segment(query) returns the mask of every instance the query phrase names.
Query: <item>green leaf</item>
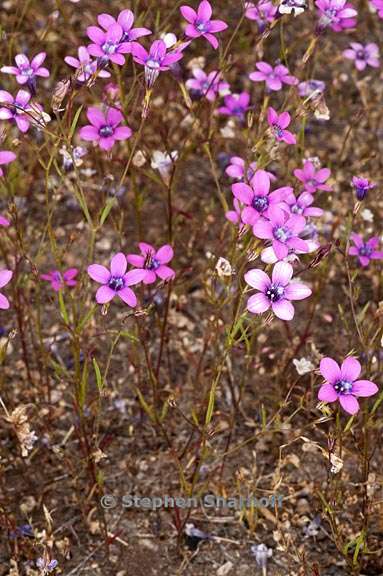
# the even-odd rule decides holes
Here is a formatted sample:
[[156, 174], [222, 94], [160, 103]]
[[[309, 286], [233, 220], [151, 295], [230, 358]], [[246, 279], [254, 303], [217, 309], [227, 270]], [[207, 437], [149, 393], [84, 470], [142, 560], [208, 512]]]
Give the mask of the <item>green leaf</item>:
[[59, 289], [58, 295], [60, 312], [61, 316], [66, 324], [69, 325], [69, 319], [68, 312], [67, 312], [64, 300], [62, 291], [60, 290]]
[[112, 198], [108, 199], [102, 211], [100, 218], [100, 226], [102, 226], [105, 222], [112, 208], [115, 206], [116, 202], [116, 198]]
[[96, 358], [93, 358], [92, 361], [96, 377], [96, 380], [97, 386], [100, 392], [102, 391], [104, 386], [104, 382], [102, 377], [100, 369], [96, 360]]
[[83, 108], [83, 105], [81, 105], [76, 112], [71, 125], [68, 138], [69, 140], [70, 141], [71, 141], [73, 136], [76, 129], [79, 118], [80, 115]]

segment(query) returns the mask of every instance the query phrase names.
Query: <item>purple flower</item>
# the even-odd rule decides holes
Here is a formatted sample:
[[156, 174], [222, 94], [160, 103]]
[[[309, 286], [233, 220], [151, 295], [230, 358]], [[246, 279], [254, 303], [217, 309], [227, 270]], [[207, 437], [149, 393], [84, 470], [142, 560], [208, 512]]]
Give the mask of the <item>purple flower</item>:
[[[225, 171], [228, 176], [237, 180], [244, 180], [248, 181], [252, 179], [257, 169], [257, 165], [256, 162], [252, 162], [248, 165], [246, 174], [245, 175], [246, 164], [245, 160], [240, 157], [234, 156], [230, 158], [230, 163], [227, 167]], [[277, 179], [273, 173], [266, 171], [271, 181], [275, 181]]]
[[325, 184], [331, 174], [330, 170], [328, 168], [324, 168], [317, 170], [312, 162], [308, 160], [306, 160], [303, 165], [303, 169], [294, 169], [293, 174], [294, 172], [295, 177], [302, 182], [304, 186], [304, 190], [312, 194], [319, 190], [326, 191], [330, 191], [332, 190], [331, 186]]
[[19, 130], [24, 133], [27, 132], [30, 126], [30, 120], [28, 116], [25, 112], [31, 109], [28, 105], [31, 98], [31, 94], [24, 90], [19, 90], [15, 97], [6, 91], [0, 90], [0, 104], [6, 104], [6, 106], [0, 108], [0, 120], [10, 120], [15, 122]]
[[142, 255], [130, 254], [126, 255], [127, 262], [139, 269], [144, 270], [143, 283], [146, 284], [151, 284], [156, 281], [157, 277], [162, 280], [167, 281], [174, 278], [175, 272], [171, 268], [166, 265], [172, 260], [174, 254], [171, 245], [164, 245], [156, 251], [154, 247], [149, 244], [140, 241], [139, 246]]
[[134, 15], [132, 11], [127, 8], [119, 13], [117, 20], [109, 14], [102, 14], [97, 17], [98, 24], [107, 31], [113, 26], [117, 25], [121, 26], [123, 33], [121, 38], [121, 42], [125, 43], [134, 41], [141, 37], [149, 35], [153, 32], [146, 28], [132, 28], [134, 21]]
[[320, 32], [329, 26], [334, 32], [339, 32], [345, 29], [352, 28], [356, 25], [357, 10], [354, 9], [353, 5], [345, 0], [316, 0], [315, 4], [319, 11], [319, 15], [320, 17], [318, 25]]
[[[0, 288], [2, 288], [7, 284], [8, 284], [11, 279], [14, 273], [10, 270], [4, 269], [0, 271]], [[10, 306], [8, 299], [2, 294], [0, 292], [0, 309], [4, 310], [9, 308]]]
[[383, 19], [383, 0], [370, 0], [370, 4], [377, 12], [379, 17]]
[[368, 179], [359, 177], [353, 177], [352, 180], [352, 184], [355, 190], [356, 194], [357, 200], [361, 201], [367, 196], [368, 190], [372, 189], [377, 185], [373, 182], [370, 182]]
[[[97, 60], [92, 60], [89, 53], [87, 48], [81, 45], [78, 49], [78, 59], [70, 56], [64, 58], [65, 62], [70, 66], [78, 70], [78, 76], [75, 78], [80, 82], [87, 82], [92, 76], [96, 75], [98, 68], [98, 64]], [[108, 78], [112, 75], [108, 71], [100, 69], [97, 75], [102, 78]]]
[[78, 283], [75, 279], [78, 273], [78, 268], [71, 268], [62, 273], [58, 270], [53, 270], [46, 274], [41, 274], [40, 278], [47, 281], [51, 283], [52, 289], [57, 292], [62, 289], [66, 286], [74, 286]]
[[289, 196], [285, 200], [289, 207], [291, 213], [294, 214], [301, 215], [305, 217], [319, 217], [323, 215], [323, 209], [311, 206], [314, 201], [314, 197], [309, 192], [305, 191], [296, 198], [293, 194]]
[[197, 12], [192, 8], [188, 6], [181, 6], [180, 10], [182, 15], [189, 24], [186, 26], [185, 35], [191, 38], [196, 38], [202, 36], [207, 39], [214, 49], [217, 49], [219, 44], [217, 39], [215, 38], [214, 34], [224, 30], [228, 27], [224, 21], [218, 20], [211, 20], [212, 12], [211, 4], [206, 0], [202, 0], [198, 7]]
[[11, 226], [10, 225], [10, 221], [5, 217], [0, 214], [0, 226], [7, 227]]
[[34, 57], [30, 62], [28, 57], [23, 54], [16, 55], [15, 60], [17, 66], [3, 66], [0, 70], [1, 72], [9, 74], [16, 75], [17, 82], [22, 85], [27, 84], [33, 93], [35, 92], [36, 84], [36, 77], [49, 77], [49, 69], [40, 66], [44, 61], [46, 57], [46, 52], [41, 52]]
[[355, 66], [357, 70], [362, 71], [368, 66], [378, 68], [380, 64], [379, 59], [379, 49], [376, 43], [369, 43], [364, 46], [361, 43], [351, 42], [350, 45], [352, 47], [343, 51], [343, 55], [347, 58], [355, 61]]
[[251, 20], [255, 20], [258, 24], [259, 32], [263, 32], [266, 28], [267, 24], [275, 20], [278, 9], [271, 1], [265, 0], [260, 0], [257, 5], [251, 2], [247, 2], [245, 5], [246, 12], [245, 13], [246, 18]]
[[[309, 239], [306, 240], [307, 248], [303, 252], [299, 250], [292, 249], [290, 248], [287, 256], [283, 260], [287, 262], [293, 262], [299, 260], [299, 255], [311, 253], [317, 251], [320, 246], [319, 242]], [[263, 263], [269, 264], [273, 264], [279, 261], [279, 259], [276, 255], [272, 246], [268, 246], [261, 251], [261, 259]], [[300, 237], [303, 237], [304, 232], [303, 230]]]
[[127, 304], [131, 307], [135, 307], [137, 303], [136, 296], [129, 286], [140, 283], [146, 275], [146, 271], [138, 269], [126, 272], [127, 266], [127, 261], [125, 255], [121, 252], [112, 257], [110, 271], [104, 266], [97, 264], [90, 265], [87, 270], [90, 277], [94, 280], [103, 285], [97, 290], [96, 297], [97, 303], [104, 304], [110, 302], [116, 294]]
[[221, 72], [213, 71], [207, 75], [202, 69], [194, 68], [192, 71], [194, 78], [186, 81], [186, 87], [190, 90], [194, 92], [199, 96], [204, 96], [210, 101], [214, 101], [219, 94], [229, 89], [229, 84], [221, 80]]
[[308, 252], [308, 246], [306, 242], [299, 237], [299, 235], [305, 227], [306, 221], [303, 216], [295, 215], [290, 215], [276, 206], [271, 206], [269, 210], [269, 221], [261, 218], [256, 221], [253, 227], [253, 232], [256, 237], [267, 240], [271, 240], [273, 249], [279, 261], [287, 257], [290, 249], [298, 250], [304, 253]]
[[127, 140], [132, 134], [132, 130], [127, 126], [119, 126], [123, 120], [123, 116], [120, 110], [111, 107], [107, 109], [106, 113], [96, 107], [89, 107], [87, 111], [87, 118], [91, 124], [83, 127], [79, 133], [81, 139], [98, 142], [101, 149], [106, 150], [110, 150], [114, 144], [116, 140]]
[[305, 98], [309, 97], [311, 98], [317, 94], [323, 93], [325, 89], [325, 82], [313, 79], [303, 82], [299, 83], [298, 88], [298, 92], [300, 96]]
[[260, 293], [252, 296], [248, 299], [247, 305], [247, 309], [254, 314], [262, 314], [270, 308], [277, 317], [283, 320], [291, 320], [294, 316], [295, 310], [290, 300], [301, 300], [310, 296], [312, 292], [310, 288], [304, 284], [297, 282], [290, 282], [293, 275], [293, 269], [290, 264], [283, 262], [279, 262], [274, 265], [271, 279], [264, 271], [257, 269], [251, 270], [245, 274], [245, 280], [248, 285], [260, 291]]
[[277, 207], [281, 210], [283, 206], [288, 209], [287, 205], [284, 202], [289, 195], [294, 199], [293, 188], [286, 186], [278, 189], [270, 193], [270, 178], [267, 172], [263, 170], [257, 170], [250, 181], [250, 185], [243, 183], [236, 183], [232, 185], [232, 191], [234, 196], [242, 203], [246, 206], [242, 212], [242, 219], [243, 223], [253, 226], [258, 219], [262, 217], [267, 218], [270, 216], [270, 211], [272, 207]]
[[227, 95], [224, 99], [224, 106], [217, 109], [218, 113], [229, 116], [234, 116], [243, 119], [246, 113], [250, 108], [249, 104], [250, 102], [250, 94], [247, 92], [243, 92], [240, 94], [233, 94]]
[[298, 84], [298, 79], [290, 74], [288, 68], [280, 64], [273, 68], [271, 65], [262, 61], [255, 64], [258, 70], [249, 74], [250, 81], [259, 82], [265, 82], [268, 89], [273, 91], [277, 91], [281, 90], [283, 84], [294, 85]]
[[[2, 165], [10, 163], [16, 159], [16, 154], [10, 151], [0, 151], [0, 165]], [[1, 178], [4, 174], [3, 170], [0, 167], [0, 176]]]
[[149, 52], [136, 42], [132, 47], [132, 53], [134, 61], [144, 66], [145, 68], [145, 77], [147, 86], [151, 89], [161, 70], [162, 71], [168, 70], [172, 65], [183, 57], [182, 49], [186, 46], [182, 46], [176, 50], [171, 51], [167, 53], [167, 48], [165, 42], [162, 40], [155, 40], [151, 46]]
[[348, 254], [353, 256], [357, 256], [361, 265], [364, 267], [368, 266], [371, 259], [374, 260], [383, 259], [383, 251], [376, 251], [376, 249], [379, 244], [379, 237], [373, 237], [366, 242], [364, 242], [363, 237], [355, 233], [352, 233], [351, 238], [354, 244], [354, 245], [349, 248]]
[[267, 116], [268, 123], [276, 140], [285, 142], [288, 144], [296, 144], [296, 136], [289, 131], [284, 129], [289, 125], [291, 120], [289, 112], [283, 112], [279, 115], [272, 107], [268, 107]]
[[110, 26], [106, 32], [96, 26], [89, 26], [87, 29], [87, 35], [93, 43], [88, 46], [88, 53], [100, 59], [100, 67], [107, 65], [110, 61], [118, 65], [123, 65], [125, 62], [124, 54], [130, 53], [132, 48], [131, 43], [122, 41], [124, 33], [122, 28], [118, 23]]
[[[241, 204], [237, 198], [233, 198], [233, 208], [235, 209], [225, 212], [225, 216], [231, 223], [236, 224], [240, 224], [241, 222], [241, 217], [242, 209]], [[242, 224], [241, 223], [241, 228], [243, 228]]]
[[326, 381], [319, 390], [318, 399], [324, 402], [334, 402], [338, 400], [345, 411], [352, 415], [356, 414], [359, 410], [359, 405], [357, 397], [368, 397], [378, 393], [378, 388], [375, 383], [367, 380], [357, 380], [361, 371], [361, 366], [358, 360], [354, 357], [349, 357], [345, 359], [340, 367], [333, 359], [326, 357], [320, 361], [320, 372]]

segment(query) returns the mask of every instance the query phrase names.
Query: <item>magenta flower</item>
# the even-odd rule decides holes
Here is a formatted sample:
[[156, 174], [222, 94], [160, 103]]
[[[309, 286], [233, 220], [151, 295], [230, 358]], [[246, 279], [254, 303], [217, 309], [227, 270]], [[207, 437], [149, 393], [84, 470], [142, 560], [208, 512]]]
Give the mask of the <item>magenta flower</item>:
[[[80, 46], [78, 49], [78, 59], [70, 56], [64, 58], [65, 62], [70, 66], [78, 70], [78, 74], [76, 78], [79, 82], [87, 82], [91, 77], [95, 75], [98, 69], [98, 64], [97, 60], [92, 60], [87, 48], [84, 46]], [[112, 75], [107, 71], [102, 69], [98, 71], [97, 76], [104, 78], [108, 78]]]
[[291, 120], [289, 112], [283, 112], [279, 115], [272, 107], [268, 107], [267, 116], [268, 123], [276, 140], [285, 142], [288, 144], [296, 144], [296, 136], [286, 129], [289, 125]]
[[[13, 273], [11, 270], [4, 269], [0, 271], [0, 288], [2, 288], [7, 284], [8, 284], [12, 277]], [[4, 310], [9, 308], [10, 306], [8, 299], [2, 294], [0, 292], [0, 309]]]
[[74, 268], [71, 268], [62, 273], [58, 270], [53, 270], [46, 274], [41, 274], [40, 278], [47, 281], [51, 283], [52, 289], [57, 292], [62, 289], [66, 286], [74, 286], [78, 283], [75, 279], [78, 273], [78, 269]]
[[241, 217], [242, 209], [241, 204], [237, 198], [233, 198], [233, 210], [230, 210], [225, 213], [225, 216], [227, 220], [234, 224], [241, 224]]
[[271, 65], [262, 61], [255, 64], [258, 70], [249, 74], [250, 81], [259, 82], [265, 82], [268, 89], [274, 91], [278, 91], [282, 89], [283, 84], [294, 85], [298, 84], [298, 79], [290, 74], [288, 68], [280, 64], [273, 68]]
[[[9, 151], [0, 151], [0, 165], [2, 165], [10, 163], [16, 159], [16, 155], [13, 152]], [[1, 178], [4, 174], [3, 170], [0, 167], [0, 176]]]
[[164, 281], [168, 281], [175, 278], [175, 271], [166, 265], [172, 260], [174, 254], [171, 245], [165, 245], [157, 250], [149, 244], [140, 241], [139, 246], [142, 255], [130, 254], [126, 255], [127, 262], [134, 266], [138, 269], [142, 269], [144, 273], [143, 280], [144, 284], [151, 284], [156, 281], [157, 277]]
[[96, 26], [89, 26], [87, 29], [87, 35], [93, 43], [88, 46], [88, 53], [100, 59], [99, 63], [101, 67], [107, 65], [110, 61], [118, 65], [123, 65], [125, 62], [124, 54], [131, 53], [131, 43], [122, 41], [124, 33], [122, 28], [118, 23], [110, 26], [106, 32]]
[[36, 77], [49, 77], [49, 70], [41, 65], [44, 61], [46, 57], [46, 52], [41, 52], [34, 57], [30, 62], [28, 57], [23, 54], [16, 55], [15, 60], [17, 66], [3, 66], [0, 70], [1, 72], [9, 74], [16, 75], [17, 82], [22, 85], [27, 84], [33, 93], [35, 92], [36, 84]]
[[379, 17], [383, 19], [383, 0], [370, 0], [370, 4], [377, 12]]
[[217, 49], [219, 44], [214, 34], [224, 30], [228, 27], [224, 21], [218, 20], [211, 20], [212, 12], [211, 4], [206, 0], [202, 0], [198, 7], [197, 12], [192, 8], [188, 6], [181, 6], [180, 10], [182, 15], [189, 24], [186, 26], [185, 35], [191, 38], [196, 38], [202, 36], [207, 39], [214, 49]]
[[243, 223], [253, 226], [260, 217], [269, 218], [271, 208], [282, 210], [283, 207], [288, 210], [287, 204], [283, 203], [290, 195], [294, 200], [293, 188], [286, 186], [278, 189], [270, 193], [270, 178], [267, 172], [263, 170], [257, 170], [250, 181], [250, 185], [243, 183], [236, 183], [232, 185], [232, 190], [233, 194], [245, 207], [242, 212], [242, 219]]
[[379, 244], [379, 237], [373, 237], [366, 242], [364, 242], [363, 237], [355, 233], [352, 233], [351, 238], [354, 244], [354, 245], [349, 248], [348, 254], [353, 256], [357, 256], [361, 265], [364, 267], [368, 267], [370, 260], [383, 259], [383, 251], [376, 251], [376, 249]]
[[[248, 181], [252, 179], [257, 169], [257, 165], [256, 162], [251, 162], [248, 166], [246, 176], [245, 173], [246, 163], [244, 159], [240, 157], [234, 156], [230, 158], [230, 163], [227, 167], [225, 171], [228, 176], [237, 180], [244, 180]], [[275, 181], [276, 177], [272, 172], [266, 171], [271, 181]]]
[[30, 119], [25, 112], [31, 109], [28, 105], [31, 98], [31, 94], [24, 90], [19, 90], [15, 97], [6, 91], [0, 90], [0, 104], [6, 104], [6, 106], [0, 108], [0, 120], [10, 120], [15, 122], [19, 130], [24, 133], [27, 132], [30, 126]]
[[342, 407], [346, 412], [352, 415], [356, 414], [359, 410], [359, 405], [357, 397], [368, 397], [378, 393], [378, 388], [376, 384], [367, 380], [357, 380], [361, 371], [361, 366], [358, 360], [354, 357], [347, 357], [339, 368], [338, 363], [329, 357], [324, 357], [320, 363], [320, 372], [326, 381], [319, 390], [318, 395], [318, 399], [323, 402], [330, 403], [339, 400]]
[[176, 50], [171, 51], [167, 53], [167, 46], [163, 40], [155, 40], [151, 46], [149, 52], [136, 42], [132, 47], [132, 53], [134, 61], [144, 66], [145, 68], [145, 77], [147, 86], [151, 89], [161, 70], [162, 71], [168, 70], [172, 65], [183, 57], [182, 49], [185, 47], [184, 45]]
[[253, 226], [253, 232], [256, 237], [271, 241], [274, 252], [279, 260], [285, 259], [291, 249], [298, 250], [304, 253], [308, 253], [308, 246], [306, 242], [299, 237], [299, 235], [305, 227], [306, 221], [304, 217], [299, 215], [290, 215], [276, 206], [271, 206], [269, 210], [269, 215], [270, 221], [263, 218], [257, 219]]
[[285, 200], [289, 207], [291, 213], [294, 214], [301, 215], [305, 217], [319, 217], [323, 215], [323, 209], [311, 206], [314, 201], [314, 197], [309, 192], [305, 191], [296, 198], [293, 194], [289, 196]]
[[319, 30], [323, 30], [329, 26], [334, 32], [339, 32], [345, 29], [352, 28], [356, 25], [357, 10], [354, 9], [353, 5], [345, 0], [316, 0], [315, 4], [319, 11], [320, 20], [318, 24]]
[[316, 94], [318, 95], [324, 92], [326, 86], [324, 81], [317, 80], [313, 79], [303, 82], [299, 83], [298, 88], [298, 92], [301, 97], [305, 98], [312, 97]]
[[353, 177], [352, 180], [352, 184], [355, 190], [356, 194], [357, 200], [362, 201], [366, 197], [369, 190], [374, 188], [377, 185], [373, 182], [370, 182], [368, 179], [359, 177]]
[[117, 25], [121, 26], [123, 33], [121, 38], [121, 42], [125, 43], [134, 41], [141, 37], [152, 34], [151, 30], [144, 28], [132, 28], [134, 21], [134, 15], [132, 11], [127, 8], [119, 13], [117, 20], [109, 14], [102, 14], [97, 17], [98, 24], [107, 31], [113, 26]]
[[11, 226], [10, 225], [10, 221], [5, 217], [0, 214], [0, 226], [7, 227]]
[[245, 14], [246, 18], [257, 21], [259, 32], [264, 31], [268, 23], [272, 22], [276, 17], [278, 11], [278, 7], [273, 5], [272, 1], [264, 0], [260, 0], [257, 5], [251, 2], [246, 2], [245, 7], [246, 11]]
[[294, 172], [295, 177], [302, 182], [304, 186], [304, 190], [312, 194], [319, 190], [326, 191], [330, 191], [332, 190], [331, 186], [325, 184], [331, 174], [330, 170], [328, 168], [324, 168], [317, 170], [312, 162], [308, 160], [306, 160], [303, 165], [303, 169], [294, 169], [293, 174]]
[[347, 59], [354, 60], [357, 70], [362, 71], [368, 66], [378, 68], [380, 64], [379, 59], [380, 55], [378, 46], [374, 43], [369, 43], [364, 46], [362, 44], [354, 42], [350, 43], [351, 48], [344, 50], [343, 54]]
[[301, 300], [310, 296], [312, 292], [310, 288], [304, 284], [297, 282], [290, 282], [293, 275], [293, 269], [290, 264], [283, 262], [277, 262], [273, 268], [271, 280], [265, 272], [259, 269], [253, 269], [246, 273], [244, 278], [247, 284], [253, 288], [261, 292], [252, 296], [248, 299], [247, 308], [251, 313], [257, 314], [261, 314], [271, 308], [274, 314], [279, 318], [288, 321], [293, 319], [295, 311], [290, 300]]
[[125, 255], [121, 252], [112, 257], [110, 271], [104, 266], [97, 264], [90, 265], [87, 270], [90, 277], [94, 280], [103, 285], [97, 290], [96, 297], [97, 303], [104, 304], [111, 301], [117, 295], [127, 304], [131, 307], [135, 307], [137, 303], [137, 299], [133, 291], [129, 286], [135, 285], [141, 282], [146, 275], [146, 271], [138, 269], [127, 272], [127, 261]]
[[194, 92], [199, 96], [204, 96], [210, 101], [214, 101], [219, 94], [229, 89], [229, 84], [221, 80], [221, 72], [213, 71], [207, 75], [202, 69], [194, 68], [192, 71], [194, 78], [190, 79], [186, 81], [186, 87], [193, 92]]
[[243, 92], [240, 94], [233, 94], [227, 95], [224, 99], [224, 106], [217, 109], [218, 113], [229, 116], [233, 116], [237, 117], [242, 120], [247, 112], [250, 108], [249, 104], [250, 102], [250, 94], [247, 92]]
[[120, 110], [111, 107], [107, 109], [106, 113], [96, 107], [89, 107], [87, 111], [87, 118], [91, 124], [83, 127], [79, 133], [81, 139], [98, 142], [101, 149], [106, 150], [110, 150], [113, 146], [116, 140], [127, 140], [132, 134], [132, 130], [127, 126], [120, 126], [123, 119], [123, 116]]

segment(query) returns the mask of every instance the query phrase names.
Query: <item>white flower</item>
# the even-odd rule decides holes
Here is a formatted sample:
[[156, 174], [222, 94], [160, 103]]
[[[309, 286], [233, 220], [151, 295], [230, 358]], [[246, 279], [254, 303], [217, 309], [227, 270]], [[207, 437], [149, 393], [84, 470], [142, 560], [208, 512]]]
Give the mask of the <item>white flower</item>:
[[168, 49], [175, 45], [177, 42], [177, 37], [172, 33], [165, 33], [160, 36], [160, 37], [164, 42], [166, 46]]
[[234, 124], [233, 120], [229, 120], [225, 127], [220, 129], [220, 131], [221, 135], [225, 138], [234, 138], [236, 133], [235, 132], [235, 122]]
[[315, 367], [310, 360], [307, 359], [303, 357], [303, 358], [299, 359], [295, 359], [294, 358], [293, 363], [299, 375], [303, 375], [309, 373], [315, 369]]
[[233, 273], [232, 267], [230, 263], [226, 258], [220, 257], [217, 262], [215, 268], [219, 277], [227, 276], [231, 276]]
[[257, 564], [262, 568], [265, 568], [268, 560], [272, 555], [273, 552], [271, 548], [270, 549], [264, 544], [262, 543], [258, 545], [252, 545], [251, 548], [251, 552], [254, 556]]
[[284, 14], [292, 14], [296, 16], [304, 12], [307, 7], [307, 3], [306, 0], [282, 0], [280, 4], [278, 9], [279, 13]]
[[167, 176], [173, 163], [178, 157], [178, 151], [173, 151], [169, 154], [157, 150], [153, 152], [151, 163], [152, 168], [159, 171], [162, 176]]
[[369, 209], [365, 208], [366, 209], [362, 210], [361, 215], [362, 219], [367, 222], [373, 223], [374, 217], [373, 213]]

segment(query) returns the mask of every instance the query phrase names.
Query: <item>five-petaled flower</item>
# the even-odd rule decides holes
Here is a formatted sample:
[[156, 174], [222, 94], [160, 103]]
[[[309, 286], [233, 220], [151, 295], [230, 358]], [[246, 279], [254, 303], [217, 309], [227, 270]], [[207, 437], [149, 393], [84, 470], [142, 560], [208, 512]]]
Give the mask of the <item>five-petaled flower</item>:
[[125, 62], [124, 54], [130, 53], [132, 47], [130, 43], [122, 40], [124, 33], [123, 28], [118, 24], [112, 25], [105, 31], [96, 26], [89, 26], [87, 29], [87, 35], [93, 43], [88, 46], [88, 52], [99, 59], [99, 63], [100, 67], [106, 66], [110, 61], [118, 65], [123, 65]]
[[249, 104], [250, 102], [250, 94], [247, 92], [243, 92], [240, 94], [232, 94], [225, 96], [224, 101], [224, 106], [218, 108], [217, 112], [223, 115], [230, 116], [234, 116], [242, 120], [244, 119], [246, 113], [250, 108]]
[[107, 32], [112, 26], [118, 25], [121, 26], [123, 33], [120, 41], [125, 43], [134, 41], [141, 37], [152, 34], [151, 30], [142, 27], [138, 28], [132, 28], [134, 21], [134, 15], [132, 11], [127, 8], [119, 13], [117, 20], [109, 14], [100, 14], [97, 19], [100, 26]]
[[168, 69], [183, 57], [182, 49], [186, 46], [184, 45], [175, 50], [168, 52], [166, 44], [163, 40], [155, 40], [152, 44], [148, 52], [144, 47], [137, 43], [132, 44], [132, 53], [134, 61], [144, 66], [145, 72], [145, 78], [147, 86], [151, 88], [158, 77], [160, 71], [170, 70]]
[[31, 94], [25, 90], [19, 90], [15, 97], [6, 91], [0, 90], [0, 105], [6, 105], [0, 108], [0, 120], [10, 120], [15, 122], [19, 130], [24, 133], [27, 132], [30, 126], [30, 118], [27, 113], [30, 109], [29, 102], [31, 98]]
[[80, 129], [80, 137], [85, 140], [97, 142], [102, 150], [110, 150], [113, 146], [116, 140], [127, 140], [132, 134], [132, 130], [127, 126], [119, 126], [123, 120], [123, 115], [120, 110], [112, 107], [108, 108], [105, 113], [100, 109], [96, 107], [89, 107], [87, 111], [87, 118], [91, 124], [87, 125]]
[[257, 70], [249, 74], [250, 81], [259, 82], [265, 82], [268, 89], [272, 91], [278, 91], [282, 89], [283, 84], [292, 85], [298, 84], [298, 79], [289, 73], [289, 71], [287, 67], [281, 64], [276, 65], [274, 68], [268, 63], [262, 61], [256, 63]]
[[320, 17], [318, 25], [320, 32], [329, 26], [334, 32], [339, 32], [345, 29], [353, 28], [356, 24], [357, 9], [356, 11], [352, 4], [347, 2], [347, 0], [316, 0], [315, 4], [319, 11], [319, 15]]
[[346, 412], [352, 415], [356, 414], [359, 410], [359, 405], [357, 397], [368, 397], [378, 393], [378, 388], [375, 383], [368, 380], [358, 380], [361, 370], [361, 366], [358, 360], [354, 357], [347, 357], [339, 368], [338, 363], [329, 357], [324, 357], [320, 363], [320, 372], [326, 381], [319, 390], [318, 397], [322, 402], [330, 403], [339, 400], [342, 407]]
[[224, 30], [228, 27], [224, 21], [220, 20], [211, 20], [212, 12], [212, 8], [210, 4], [207, 0], [202, 0], [198, 7], [197, 12], [192, 8], [188, 6], [181, 6], [180, 10], [182, 15], [188, 23], [185, 30], [185, 34], [190, 38], [197, 38], [201, 36], [205, 38], [212, 45], [214, 49], [218, 48], [219, 43], [214, 34], [215, 34]]
[[[0, 288], [2, 288], [8, 284], [12, 277], [13, 273], [12, 271], [7, 269], [2, 269], [4, 270], [0, 270]], [[0, 294], [0, 309], [8, 309], [10, 306], [8, 299], [1, 292]]]
[[377, 251], [376, 249], [379, 244], [379, 237], [371, 237], [368, 241], [364, 242], [362, 236], [352, 232], [351, 239], [355, 245], [349, 248], [348, 254], [353, 256], [357, 256], [361, 265], [366, 268], [369, 264], [370, 260], [378, 260], [383, 259], [383, 251]]
[[275, 20], [278, 9], [271, 1], [265, 0], [260, 0], [256, 6], [253, 2], [245, 2], [245, 14], [246, 18], [256, 21], [258, 25], [259, 32], [263, 32], [266, 28], [267, 24]]
[[319, 217], [323, 215], [323, 210], [317, 207], [311, 206], [314, 201], [314, 197], [309, 192], [305, 191], [297, 197], [293, 195], [288, 196], [285, 201], [289, 208], [291, 213], [301, 215], [305, 217]]
[[3, 66], [0, 70], [1, 72], [9, 74], [16, 75], [17, 82], [22, 85], [27, 84], [31, 91], [34, 93], [36, 88], [36, 77], [49, 77], [50, 74], [48, 69], [41, 66], [47, 56], [45, 52], [38, 53], [30, 62], [26, 55], [22, 54], [18, 54], [15, 58], [16, 66]]
[[355, 62], [355, 66], [357, 70], [362, 71], [368, 66], [378, 68], [380, 64], [379, 59], [380, 55], [378, 45], [375, 43], [369, 43], [364, 46], [364, 45], [355, 42], [351, 42], [350, 45], [352, 47], [343, 51], [343, 55], [347, 58]]
[[214, 101], [218, 95], [226, 95], [229, 88], [229, 84], [221, 80], [221, 73], [217, 71], [213, 71], [207, 74], [201, 69], [195, 67], [192, 71], [194, 78], [188, 79], [186, 82], [186, 87], [195, 94], [200, 97], [205, 97], [210, 101]]
[[247, 304], [247, 309], [251, 312], [257, 314], [261, 314], [271, 308], [274, 314], [279, 318], [288, 321], [293, 319], [295, 311], [290, 300], [301, 300], [310, 296], [312, 292], [308, 286], [299, 282], [291, 282], [293, 274], [293, 268], [289, 263], [283, 262], [277, 262], [273, 268], [271, 279], [265, 272], [259, 269], [255, 269], [251, 270], [245, 274], [245, 280], [248, 285], [260, 291], [260, 293], [254, 295], [249, 298]]
[[277, 141], [283, 141], [288, 144], [296, 144], [296, 136], [289, 131], [285, 129], [289, 125], [291, 120], [290, 115], [287, 111], [283, 112], [280, 114], [277, 113], [273, 107], [269, 107], [267, 113], [267, 119], [273, 135]]
[[[16, 159], [16, 154], [10, 151], [0, 151], [0, 165], [4, 165], [10, 163]], [[0, 167], [0, 176], [1, 178], [4, 174], [3, 170]]]
[[78, 268], [71, 268], [62, 273], [58, 270], [53, 270], [46, 274], [41, 274], [40, 278], [49, 282], [50, 282], [52, 289], [57, 292], [65, 287], [65, 285], [70, 287], [74, 286], [78, 283], [75, 279], [78, 273]]
[[81, 83], [86, 82], [93, 76], [95, 77], [98, 76], [101, 78], [108, 78], [112, 75], [108, 71], [101, 69], [99, 69], [97, 60], [92, 60], [87, 48], [84, 46], [80, 46], [78, 49], [78, 59], [70, 56], [65, 57], [64, 59], [67, 64], [77, 70], [76, 80]]
[[131, 307], [135, 307], [137, 303], [137, 299], [133, 291], [130, 286], [140, 283], [146, 275], [146, 270], [138, 269], [127, 271], [127, 260], [124, 254], [120, 252], [113, 257], [111, 261], [110, 271], [104, 265], [94, 264], [90, 265], [87, 270], [90, 277], [95, 281], [103, 285], [97, 290], [96, 297], [97, 303], [104, 304], [109, 302], [117, 295], [127, 304]]
[[164, 281], [168, 281], [174, 278], [175, 274], [174, 270], [167, 265], [172, 259], [174, 254], [171, 245], [164, 245], [157, 250], [148, 243], [140, 242], [139, 247], [142, 255], [130, 254], [126, 256], [128, 263], [139, 269], [143, 269], [145, 273], [143, 280], [143, 284], [151, 284], [156, 281], [157, 277]]
[[327, 168], [321, 168], [317, 171], [312, 161], [306, 160], [303, 165], [303, 169], [294, 169], [293, 174], [294, 172], [295, 177], [302, 182], [304, 186], [304, 190], [312, 194], [319, 190], [328, 192], [332, 190], [331, 186], [325, 184], [331, 174], [330, 170]]

